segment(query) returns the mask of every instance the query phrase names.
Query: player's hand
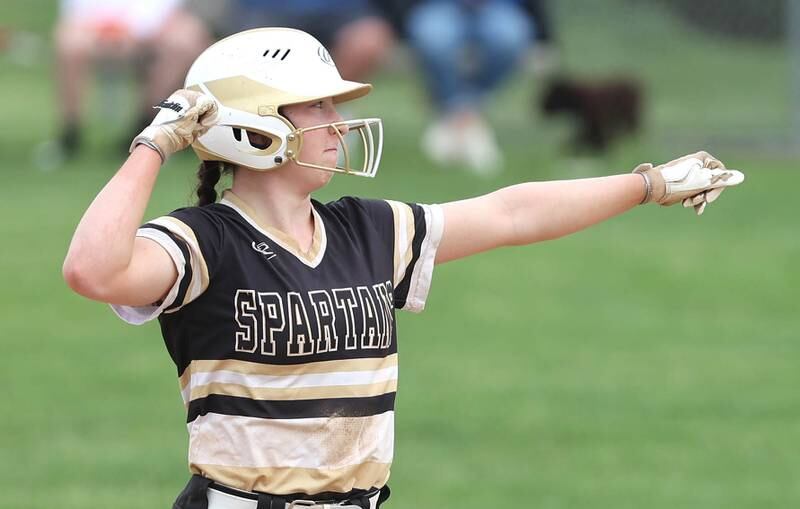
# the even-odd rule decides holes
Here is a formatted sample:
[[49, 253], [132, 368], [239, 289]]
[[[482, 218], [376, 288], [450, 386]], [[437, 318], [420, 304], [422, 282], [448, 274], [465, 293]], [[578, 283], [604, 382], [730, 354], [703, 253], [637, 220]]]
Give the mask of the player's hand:
[[200, 136], [216, 123], [218, 110], [216, 102], [208, 96], [198, 92], [182, 89], [175, 92], [153, 108], [161, 109], [150, 125], [134, 138], [130, 148], [130, 152], [139, 144], [144, 144], [158, 152], [163, 162], [172, 154], [189, 146]]
[[648, 184], [648, 193], [642, 203], [654, 202], [667, 206], [682, 202], [684, 207], [694, 207], [697, 216], [702, 214], [706, 206], [716, 200], [727, 187], [740, 184], [744, 179], [744, 175], [739, 171], [726, 169], [723, 163], [705, 151], [694, 153], [655, 167], [650, 163], [644, 163], [637, 166], [633, 172], [642, 174]]

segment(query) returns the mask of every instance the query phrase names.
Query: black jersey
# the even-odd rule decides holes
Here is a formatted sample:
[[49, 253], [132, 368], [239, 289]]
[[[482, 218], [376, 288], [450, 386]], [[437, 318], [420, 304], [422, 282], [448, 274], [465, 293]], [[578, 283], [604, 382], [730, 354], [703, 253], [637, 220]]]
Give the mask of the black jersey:
[[138, 324], [158, 316], [166, 346], [176, 365], [187, 413], [190, 470], [220, 482], [243, 489], [277, 494], [334, 492], [343, 493], [385, 485], [393, 456], [394, 401], [397, 384], [397, 349], [394, 309], [421, 311], [427, 296], [436, 252], [444, 224], [439, 206], [347, 198], [326, 204], [313, 201], [314, 235], [311, 249], [303, 253], [290, 237], [258, 221], [253, 211], [229, 190], [219, 204], [181, 209], [143, 225], [136, 234], [159, 243], [173, 259], [180, 276], [162, 303], [149, 307], [113, 306], [124, 320]]

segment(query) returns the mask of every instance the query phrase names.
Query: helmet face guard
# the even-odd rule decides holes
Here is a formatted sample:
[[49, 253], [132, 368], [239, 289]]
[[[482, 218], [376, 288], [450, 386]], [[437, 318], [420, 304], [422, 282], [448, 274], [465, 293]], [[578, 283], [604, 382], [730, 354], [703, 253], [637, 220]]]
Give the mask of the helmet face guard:
[[[383, 144], [383, 130], [381, 118], [354, 119], [296, 129], [288, 119], [278, 114], [263, 117], [219, 105], [218, 121], [209, 131], [198, 139], [193, 146], [209, 159], [217, 159], [237, 163], [254, 170], [265, 171], [274, 169], [291, 161], [301, 166], [339, 173], [369, 177], [374, 177], [379, 166]], [[335, 166], [326, 166], [302, 160], [301, 155], [304, 133], [322, 129], [329, 130], [339, 138], [339, 152], [341, 156]], [[247, 130], [264, 136], [271, 141], [267, 146], [260, 147], [252, 144], [246, 134]]]
[[[218, 122], [191, 145], [201, 160], [220, 160], [262, 171], [278, 168], [290, 161], [298, 165], [332, 172], [371, 177], [377, 173], [383, 146], [383, 132], [381, 119], [366, 118], [298, 128], [279, 111], [283, 106], [332, 98], [335, 103], [351, 100], [367, 94], [372, 86], [342, 79], [324, 47], [313, 37], [301, 31], [282, 28], [265, 28], [247, 31], [228, 37], [211, 46], [198, 57], [186, 77], [186, 87], [203, 93], [214, 99], [218, 106]], [[300, 159], [304, 133], [326, 128], [339, 139], [337, 164], [329, 166]], [[252, 142], [248, 133], [260, 134], [266, 142], [262, 144]], [[285, 48], [278, 52], [273, 48]]]
[[[298, 139], [298, 147], [296, 153], [289, 149], [286, 155], [293, 161], [300, 166], [341, 173], [369, 177], [374, 177], [377, 172], [382, 151], [383, 135], [382, 123], [380, 119], [375, 118], [350, 120], [298, 129], [287, 137], [291, 142], [296, 135]], [[332, 167], [305, 162], [299, 158], [302, 147], [303, 134], [312, 131], [321, 129], [330, 130], [336, 134], [339, 140], [340, 156], [336, 166]], [[342, 136], [342, 131], [346, 129], [346, 134]]]

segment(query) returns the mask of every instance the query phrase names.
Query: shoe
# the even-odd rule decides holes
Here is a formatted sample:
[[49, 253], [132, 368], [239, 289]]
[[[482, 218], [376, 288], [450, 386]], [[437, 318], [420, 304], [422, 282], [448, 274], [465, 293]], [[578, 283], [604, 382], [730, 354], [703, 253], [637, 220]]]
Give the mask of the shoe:
[[56, 138], [40, 142], [34, 148], [31, 155], [32, 162], [34, 166], [41, 171], [46, 172], [54, 171], [62, 168], [66, 163], [75, 158], [80, 149], [81, 143], [81, 134], [80, 129], [76, 123], [69, 123], [64, 126], [59, 134]]
[[454, 129], [451, 122], [446, 118], [442, 118], [432, 123], [424, 133], [421, 142], [421, 147], [424, 154], [431, 160], [437, 164], [443, 166], [452, 165], [461, 162], [460, 149], [460, 141], [457, 133]]
[[81, 136], [80, 129], [77, 124], [67, 124], [61, 131], [58, 141], [59, 146], [65, 159], [71, 159], [76, 155], [80, 149], [81, 143]]
[[473, 174], [485, 177], [495, 176], [503, 170], [503, 157], [491, 128], [480, 116], [474, 116], [460, 125], [459, 136], [461, 143], [463, 160], [467, 167]]

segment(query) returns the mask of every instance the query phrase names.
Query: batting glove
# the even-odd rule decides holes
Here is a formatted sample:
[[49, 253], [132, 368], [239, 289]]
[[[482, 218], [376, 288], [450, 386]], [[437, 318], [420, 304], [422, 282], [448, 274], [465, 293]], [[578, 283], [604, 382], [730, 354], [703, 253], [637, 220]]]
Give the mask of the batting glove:
[[644, 163], [637, 166], [633, 171], [644, 176], [647, 194], [641, 203], [653, 202], [666, 206], [682, 202], [684, 207], [693, 207], [697, 215], [702, 214], [706, 206], [716, 200], [727, 187], [740, 184], [744, 179], [744, 175], [739, 171], [726, 169], [723, 163], [706, 152], [700, 151], [655, 167], [650, 163]]
[[208, 96], [198, 92], [181, 89], [174, 93], [166, 100], [153, 107], [160, 110], [150, 125], [134, 138], [130, 147], [131, 153], [138, 144], [143, 144], [157, 151], [163, 163], [170, 155], [187, 147], [217, 122], [217, 103]]

